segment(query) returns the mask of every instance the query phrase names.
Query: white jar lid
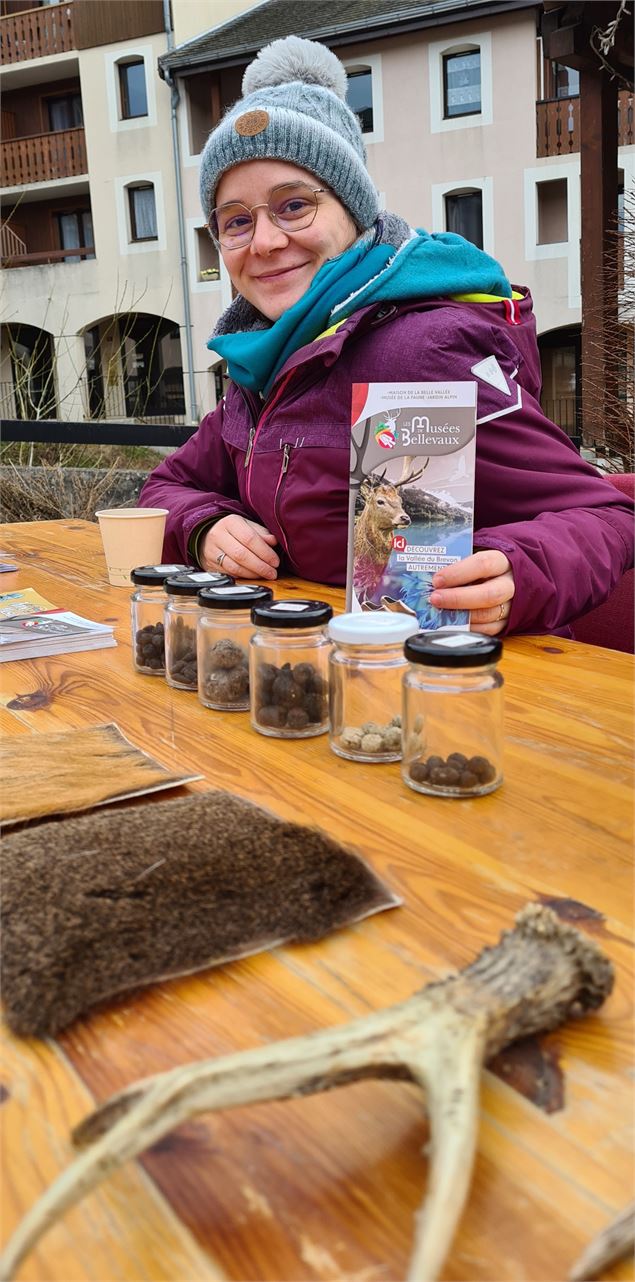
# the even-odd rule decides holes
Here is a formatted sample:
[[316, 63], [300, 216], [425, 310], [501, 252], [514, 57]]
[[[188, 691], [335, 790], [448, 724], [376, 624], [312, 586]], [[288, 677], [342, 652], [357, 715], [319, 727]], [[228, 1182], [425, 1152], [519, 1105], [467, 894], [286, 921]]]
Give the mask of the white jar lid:
[[332, 619], [328, 627], [328, 632], [331, 639], [345, 643], [361, 645], [378, 645], [402, 642], [419, 631], [420, 627], [416, 616], [392, 611], [379, 610], [370, 612], [354, 612], [341, 615]]

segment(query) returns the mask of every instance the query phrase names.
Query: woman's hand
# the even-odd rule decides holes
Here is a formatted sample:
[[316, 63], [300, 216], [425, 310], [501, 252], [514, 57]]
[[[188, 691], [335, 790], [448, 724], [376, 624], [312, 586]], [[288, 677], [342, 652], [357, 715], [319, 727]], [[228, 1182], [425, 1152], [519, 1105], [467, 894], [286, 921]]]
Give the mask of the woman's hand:
[[213, 525], [203, 538], [198, 553], [199, 560], [203, 569], [210, 571], [222, 570], [236, 578], [276, 579], [280, 559], [274, 550], [277, 538], [260, 524], [234, 514], [222, 518]]
[[481, 550], [445, 568], [433, 576], [430, 603], [440, 609], [470, 610], [470, 626], [475, 630], [491, 636], [496, 635], [505, 629], [515, 591], [514, 579], [509, 560], [504, 554], [496, 550]]

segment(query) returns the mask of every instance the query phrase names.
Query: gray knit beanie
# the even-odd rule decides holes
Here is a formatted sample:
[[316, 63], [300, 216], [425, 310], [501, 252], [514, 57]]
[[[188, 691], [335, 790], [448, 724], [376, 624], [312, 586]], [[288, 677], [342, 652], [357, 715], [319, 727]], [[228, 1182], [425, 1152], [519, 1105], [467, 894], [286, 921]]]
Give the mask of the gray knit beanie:
[[346, 104], [347, 77], [340, 60], [323, 45], [291, 35], [265, 46], [246, 70], [242, 84], [243, 97], [234, 104], [208, 138], [202, 157], [200, 173], [200, 195], [206, 219], [214, 206], [216, 189], [222, 174], [241, 162], [257, 159], [284, 159], [310, 172], [331, 189], [363, 230], [375, 223], [379, 210], [378, 194], [366, 168], [366, 156], [359, 119]]

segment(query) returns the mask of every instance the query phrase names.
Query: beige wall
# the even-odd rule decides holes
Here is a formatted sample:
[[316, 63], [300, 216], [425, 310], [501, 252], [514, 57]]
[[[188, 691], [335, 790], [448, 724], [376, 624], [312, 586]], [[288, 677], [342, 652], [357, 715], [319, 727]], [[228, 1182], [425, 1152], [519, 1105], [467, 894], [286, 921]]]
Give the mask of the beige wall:
[[172, 12], [176, 44], [181, 44], [214, 27], [225, 23], [232, 18], [254, 6], [254, 0], [172, 0]]

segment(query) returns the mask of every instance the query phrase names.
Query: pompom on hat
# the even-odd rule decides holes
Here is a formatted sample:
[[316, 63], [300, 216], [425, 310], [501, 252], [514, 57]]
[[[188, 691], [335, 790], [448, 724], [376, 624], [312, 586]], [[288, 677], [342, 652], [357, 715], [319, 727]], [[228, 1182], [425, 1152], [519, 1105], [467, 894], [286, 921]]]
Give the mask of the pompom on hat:
[[207, 219], [214, 207], [216, 190], [221, 176], [236, 164], [255, 159], [285, 160], [309, 171], [334, 192], [362, 230], [374, 224], [379, 212], [378, 194], [366, 168], [366, 156], [359, 119], [346, 104], [347, 76], [339, 59], [322, 44], [290, 35], [265, 46], [245, 71], [242, 85], [243, 97], [234, 104], [208, 138], [202, 156], [200, 174], [200, 197]]

